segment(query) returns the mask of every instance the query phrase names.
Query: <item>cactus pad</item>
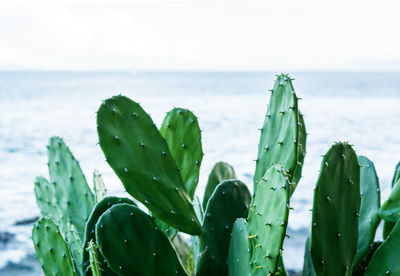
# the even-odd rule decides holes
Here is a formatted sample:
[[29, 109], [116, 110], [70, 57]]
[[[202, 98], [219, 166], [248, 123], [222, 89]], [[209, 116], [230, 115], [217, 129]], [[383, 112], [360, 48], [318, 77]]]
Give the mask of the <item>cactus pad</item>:
[[58, 226], [49, 218], [40, 218], [35, 224], [32, 231], [32, 237], [37, 257], [46, 276], [63, 275], [68, 275], [75, 276], [76, 274], [72, 258], [67, 244], [62, 235]]
[[257, 192], [253, 198], [248, 217], [248, 232], [251, 248], [251, 256], [252, 274], [253, 276], [273, 274], [277, 271], [278, 263], [281, 256], [282, 247], [287, 227], [289, 211], [289, 199], [290, 197], [289, 184], [285, 170], [279, 165], [275, 165], [266, 172], [264, 176], [257, 185]]
[[251, 276], [250, 255], [249, 249], [250, 247], [248, 236], [247, 221], [242, 218], [237, 218], [234, 224], [231, 235], [229, 248], [228, 261], [228, 268], [229, 276]]
[[102, 254], [105, 258], [112, 269], [119, 275], [155, 276], [162, 275], [187, 275], [175, 251], [166, 235], [159, 230], [152, 217], [142, 211], [133, 205], [123, 204], [117, 204], [108, 209], [100, 218], [96, 225], [96, 240]]
[[399, 260], [400, 244], [400, 219], [395, 225], [393, 229], [387, 239], [377, 249], [373, 255], [366, 269], [364, 274], [365, 276], [386, 275], [400, 275], [400, 264]]
[[94, 194], [96, 203], [101, 201], [102, 199], [106, 197], [107, 192], [104, 181], [99, 171], [95, 170], [93, 173], [93, 174]]
[[123, 96], [115, 96], [102, 103], [97, 114], [97, 127], [100, 146], [104, 153], [107, 161], [120, 179], [128, 193], [144, 204], [149, 210], [166, 223], [186, 233], [195, 235], [201, 232], [200, 224], [194, 212], [190, 197], [182, 181], [179, 170], [172, 156], [165, 140], [161, 135], [150, 117], [139, 104]]
[[69, 223], [73, 224], [78, 232], [80, 238], [82, 239], [83, 237], [86, 222], [94, 205], [94, 197], [87, 183], [79, 164], [61, 138], [57, 137], [51, 137], [48, 147], [49, 172], [50, 178], [50, 182], [54, 189], [56, 202], [62, 216], [61, 218], [62, 224], [60, 225], [62, 229], [66, 229], [66, 225]]
[[375, 237], [375, 233], [380, 221], [378, 214], [380, 206], [380, 195], [379, 182], [374, 165], [369, 159], [363, 156], [358, 156], [358, 161], [360, 166], [360, 185], [361, 201], [358, 224], [358, 242], [357, 253], [354, 258], [354, 265], [357, 266], [357, 265], [369, 251]]
[[233, 167], [229, 164], [225, 162], [217, 162], [214, 166], [209, 176], [207, 184], [204, 193], [202, 206], [205, 210], [209, 199], [213, 193], [217, 185], [223, 181], [224, 180], [235, 179], [237, 178]]
[[[291, 80], [288, 75], [282, 74], [277, 77], [270, 99], [266, 116], [261, 132], [260, 140], [258, 148], [258, 156], [256, 162], [256, 168], [253, 180], [254, 182], [254, 192], [256, 192], [258, 182], [265, 174], [268, 169], [275, 164], [281, 164], [288, 172], [290, 181], [298, 179], [301, 175], [301, 170], [302, 166], [298, 166], [304, 158], [305, 148], [305, 143], [302, 147], [298, 144], [305, 142], [305, 127], [303, 122], [302, 126], [303, 130], [299, 128], [301, 118], [298, 108], [298, 99], [295, 93]], [[293, 184], [292, 190], [297, 185]], [[299, 149], [303, 152], [298, 153]], [[301, 139], [298, 138], [301, 133]], [[296, 170], [296, 178], [294, 176]]]
[[358, 219], [360, 207], [360, 169], [356, 154], [350, 145], [346, 143], [335, 143], [323, 158], [319, 176], [314, 193], [312, 220], [311, 249], [311, 253], [314, 267], [317, 275], [351, 275], [353, 260], [357, 249], [358, 231]]
[[172, 155], [179, 169], [180, 174], [187, 191], [189, 194], [191, 199], [193, 199], [199, 178], [200, 167], [203, 155], [201, 140], [201, 133], [197, 119], [197, 118], [190, 110], [179, 108], [175, 108], [167, 113], [160, 129], [160, 133], [165, 139]]
[[246, 185], [238, 180], [225, 180], [217, 186], [208, 203], [204, 218], [202, 234], [199, 236], [200, 246], [200, 256], [197, 267], [196, 276], [228, 275], [228, 268], [227, 264], [228, 260], [229, 245], [229, 241], [231, 234], [233, 224], [237, 218], [243, 218], [247, 217], [249, 204], [251, 200], [251, 196]]
[[[111, 197], [106, 197], [96, 204], [92, 211], [86, 224], [84, 240], [83, 241], [83, 248], [87, 248], [90, 241], [96, 242], [95, 230], [96, 224], [101, 215], [115, 204], [119, 204], [123, 203], [133, 205], [137, 205], [133, 201], [127, 198]], [[82, 263], [83, 265], [83, 270], [86, 275], [90, 275], [91, 271], [88, 269], [90, 265], [90, 258], [88, 250], [84, 250], [83, 255], [83, 259]], [[108, 265], [100, 253], [98, 257], [104, 276], [110, 275], [111, 276], [116, 274], [108, 268]]]

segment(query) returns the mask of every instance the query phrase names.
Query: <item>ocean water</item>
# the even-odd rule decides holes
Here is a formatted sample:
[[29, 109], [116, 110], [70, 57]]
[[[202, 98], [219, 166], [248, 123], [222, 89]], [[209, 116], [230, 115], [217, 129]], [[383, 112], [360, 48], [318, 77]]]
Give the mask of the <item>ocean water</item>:
[[[91, 186], [93, 169], [101, 170], [110, 194], [127, 196], [122, 185], [106, 163], [97, 142], [95, 114], [102, 100], [116, 94], [123, 94], [141, 103], [159, 126], [166, 112], [174, 107], [190, 108], [199, 118], [205, 155], [202, 165], [200, 181], [197, 194], [202, 196], [209, 172], [216, 161], [226, 161], [234, 166], [239, 178], [251, 188], [259, 137], [259, 130], [263, 122], [269, 98], [268, 89], [272, 88], [275, 75], [269, 72], [201, 73], [143, 73], [107, 72], [103, 73], [61, 72], [0, 72], [0, 233], [8, 232], [12, 236], [9, 242], [0, 244], [0, 275], [42, 275], [34, 258], [34, 252], [30, 236], [32, 224], [17, 226], [16, 222], [39, 215], [33, 192], [33, 181], [36, 176], [41, 175], [48, 177], [46, 162], [46, 143], [52, 135], [62, 136], [80, 163]], [[307, 133], [307, 151], [302, 178], [291, 200], [295, 211], [290, 212], [288, 232], [291, 238], [285, 241], [284, 260], [288, 268], [299, 270], [302, 266], [305, 240], [310, 226], [313, 191], [322, 156], [334, 141], [350, 141], [357, 153], [368, 157], [374, 161], [380, 180], [383, 200], [387, 197], [394, 168], [400, 157], [400, 73], [292, 73], [297, 95], [302, 98], [298, 106], [304, 114]]]

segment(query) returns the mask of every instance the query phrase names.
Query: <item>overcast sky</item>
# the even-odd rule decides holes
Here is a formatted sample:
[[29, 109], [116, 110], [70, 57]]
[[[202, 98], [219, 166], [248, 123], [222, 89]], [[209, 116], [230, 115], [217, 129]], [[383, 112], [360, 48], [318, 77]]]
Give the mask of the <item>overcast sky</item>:
[[317, 0], [275, 1], [233, 1], [203, 0], [197, 1], [135, 0], [131, 1], [83, 0], [28, 0], [0, 0], [0, 70], [126, 70], [133, 71], [156, 70], [215, 70], [290, 70], [337, 70], [400, 71], [400, 2], [395, 0], [389, 1], [355, 1], [347, 0], [325, 1]]

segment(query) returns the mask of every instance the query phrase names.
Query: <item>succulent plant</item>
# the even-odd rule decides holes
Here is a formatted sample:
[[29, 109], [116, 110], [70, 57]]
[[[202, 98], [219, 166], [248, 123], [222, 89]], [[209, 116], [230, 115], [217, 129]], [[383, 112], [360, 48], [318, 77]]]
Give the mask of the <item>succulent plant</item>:
[[[48, 149], [50, 181], [43, 177], [36, 178], [34, 192], [43, 217], [33, 226], [32, 237], [37, 256], [46, 275], [82, 275], [105, 276], [124, 275], [153, 276], [160, 275], [235, 276], [288, 275], [283, 263], [282, 252], [291, 207], [290, 200], [300, 179], [306, 151], [306, 129], [291, 79], [287, 74], [280, 74], [276, 79], [261, 132], [253, 184], [255, 192], [251, 195], [245, 183], [239, 180], [232, 166], [225, 162], [216, 163], [209, 176], [202, 202], [196, 194], [203, 154], [200, 129], [197, 117], [187, 109], [175, 108], [168, 112], [159, 129], [139, 104], [124, 96], [115, 96], [102, 103], [97, 114], [97, 128], [100, 146], [108, 163], [121, 181], [128, 194], [142, 204], [137, 205], [133, 199], [107, 196], [104, 182], [97, 171], [93, 174], [94, 192], [88, 186], [79, 164], [61, 138], [51, 137]], [[393, 190], [387, 201], [380, 207], [380, 186], [374, 164], [366, 157], [356, 155], [352, 146], [345, 142], [336, 142], [323, 157], [320, 172], [314, 192], [311, 230], [305, 246], [303, 276], [342, 275], [400, 275], [398, 256], [400, 240], [400, 184], [400, 162], [396, 168], [392, 183]], [[384, 242], [375, 241], [375, 233], [382, 218], [384, 222]], [[179, 234], [179, 232], [189, 234], [190, 238]]]

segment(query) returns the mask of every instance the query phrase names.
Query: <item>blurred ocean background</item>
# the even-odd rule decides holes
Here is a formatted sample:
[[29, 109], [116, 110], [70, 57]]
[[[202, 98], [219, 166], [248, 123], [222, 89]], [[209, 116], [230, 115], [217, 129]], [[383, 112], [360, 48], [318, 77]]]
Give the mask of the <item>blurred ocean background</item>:
[[[275, 77], [273, 72], [182, 73], [72, 72], [0, 72], [0, 275], [43, 275], [35, 259], [31, 238], [31, 219], [39, 215], [33, 192], [34, 178], [39, 175], [48, 176], [47, 168], [46, 143], [52, 135], [62, 136], [80, 163], [91, 186], [93, 169], [101, 170], [110, 194], [129, 196], [106, 162], [97, 142], [95, 114], [102, 100], [116, 94], [123, 94], [139, 102], [152, 117], [156, 124], [160, 124], [166, 112], [176, 106], [191, 109], [199, 118], [205, 155], [202, 165], [201, 176], [197, 194], [202, 196], [209, 172], [216, 161], [227, 161], [234, 166], [239, 178], [251, 188], [259, 136], [258, 128], [262, 125], [269, 98], [268, 89], [272, 88]], [[400, 159], [400, 73], [355, 73], [335, 72], [305, 73], [291, 73], [297, 95], [303, 99], [298, 105], [304, 114], [307, 132], [307, 151], [302, 178], [292, 199], [293, 210], [290, 215], [288, 233], [291, 237], [285, 241], [284, 260], [288, 269], [300, 270], [302, 266], [304, 246], [310, 223], [313, 191], [321, 161], [321, 157], [334, 141], [348, 141], [353, 144], [357, 154], [368, 156], [375, 164], [381, 184], [382, 201], [387, 198], [395, 165]]]

